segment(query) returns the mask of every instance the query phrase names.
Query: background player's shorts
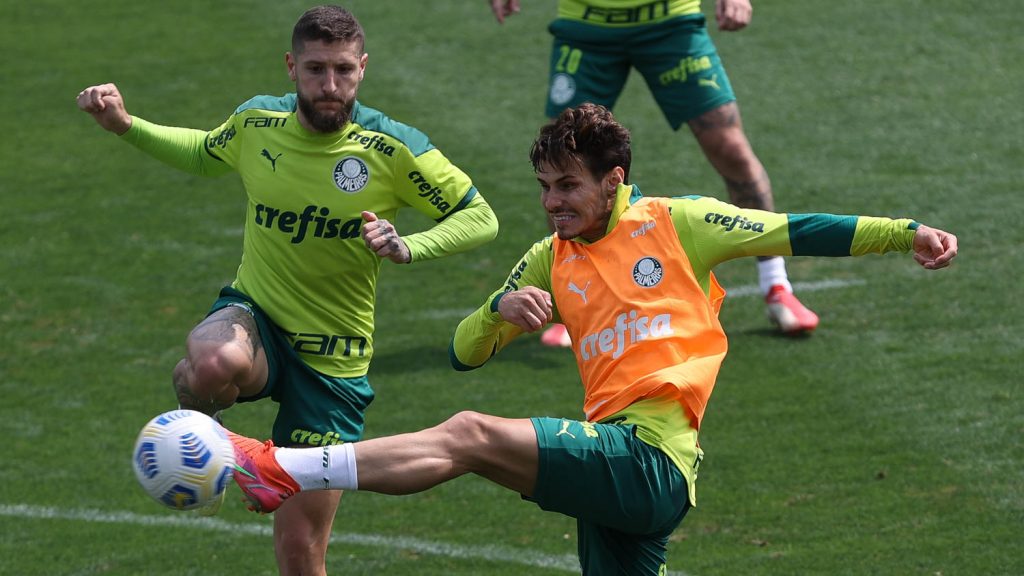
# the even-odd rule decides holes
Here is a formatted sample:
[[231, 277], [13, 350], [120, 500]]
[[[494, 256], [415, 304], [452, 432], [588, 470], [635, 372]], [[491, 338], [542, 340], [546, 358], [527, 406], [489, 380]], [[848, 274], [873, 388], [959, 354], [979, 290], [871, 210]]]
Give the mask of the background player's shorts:
[[366, 376], [352, 378], [332, 377], [316, 371], [303, 362], [284, 333], [247, 295], [230, 287], [224, 287], [209, 313], [231, 306], [237, 306], [249, 312], [255, 319], [267, 357], [269, 368], [267, 385], [258, 395], [238, 399], [237, 402], [247, 402], [269, 397], [280, 404], [273, 428], [272, 439], [278, 446], [318, 446], [357, 441], [362, 437], [364, 426], [364, 412], [375, 396]]
[[545, 510], [558, 512], [577, 518], [579, 554], [584, 574], [661, 574], [666, 561], [666, 548], [669, 536], [682, 520], [690, 506], [686, 480], [672, 461], [661, 451], [636, 438], [634, 426], [592, 423], [552, 418], [532, 418], [539, 445], [538, 477], [532, 500]]
[[685, 16], [654, 24], [620, 27], [598, 26], [565, 19], [556, 19], [548, 28], [554, 37], [546, 111], [547, 117], [555, 117], [563, 110], [587, 102], [597, 103], [611, 109], [621, 94], [631, 68], [635, 67], [641, 74], [671, 127], [675, 130], [690, 119], [735, 100], [735, 96], [714, 45], [706, 29], [704, 15]]

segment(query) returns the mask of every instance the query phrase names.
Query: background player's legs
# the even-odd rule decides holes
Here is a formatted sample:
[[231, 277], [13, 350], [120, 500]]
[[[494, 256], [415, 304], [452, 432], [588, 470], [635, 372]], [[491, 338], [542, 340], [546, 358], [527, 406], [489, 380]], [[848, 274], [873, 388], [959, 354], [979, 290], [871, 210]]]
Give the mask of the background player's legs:
[[[770, 180], [763, 166], [754, 153], [744, 132], [737, 103], [733, 101], [706, 112], [688, 121], [690, 127], [708, 160], [723, 178], [731, 203], [741, 207], [774, 211], [774, 204]], [[818, 317], [799, 302], [795, 297], [785, 269], [784, 260], [779, 257], [769, 258], [759, 258], [758, 266], [760, 287], [766, 298], [769, 318], [785, 333], [798, 333], [812, 331], [818, 325]]]
[[236, 306], [229, 306], [212, 313], [193, 329], [186, 340], [186, 355], [176, 366], [173, 372], [173, 383], [180, 407], [199, 411], [212, 416], [218, 412], [231, 406], [239, 396], [250, 396], [258, 394], [266, 386], [269, 370], [267, 359], [255, 320], [246, 309]]
[[764, 168], [753, 152], [752, 148], [743, 130], [738, 107], [735, 102], [730, 102], [704, 113], [688, 122], [690, 127], [708, 160], [723, 178], [731, 202], [741, 207], [775, 211], [770, 181]]
[[326, 576], [326, 556], [333, 522], [342, 494], [338, 489], [327, 491], [300, 492], [285, 502], [275, 514], [274, 523], [274, 543], [279, 572], [282, 576]]

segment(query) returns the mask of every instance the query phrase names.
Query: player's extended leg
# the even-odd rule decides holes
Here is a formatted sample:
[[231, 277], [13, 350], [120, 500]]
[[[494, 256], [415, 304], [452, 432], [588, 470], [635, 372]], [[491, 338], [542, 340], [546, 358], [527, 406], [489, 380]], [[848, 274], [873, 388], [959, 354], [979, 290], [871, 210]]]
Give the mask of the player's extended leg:
[[342, 494], [340, 490], [314, 491], [296, 494], [277, 511], [274, 520], [274, 542], [279, 574], [283, 576], [326, 576], [326, 558], [333, 522]]
[[474, 473], [526, 496], [532, 495], [537, 474], [538, 452], [536, 433], [530, 419], [507, 419], [464, 410], [436, 427], [415, 433], [368, 440], [354, 444], [358, 477], [359, 489], [389, 494], [408, 494], [424, 490], [467, 473]]
[[[730, 202], [741, 207], [774, 211], [774, 203], [770, 181], [766, 171], [754, 152], [743, 130], [738, 105], [733, 101], [708, 111], [688, 121], [690, 127], [708, 160], [724, 179]], [[769, 318], [785, 333], [793, 334], [810, 332], [818, 326], [818, 316], [802, 305], [792, 292], [792, 287], [787, 276], [783, 259], [779, 257], [759, 258], [758, 266], [760, 287], [766, 299]]]
[[269, 370], [266, 356], [255, 320], [247, 310], [238, 306], [228, 306], [212, 313], [196, 326], [189, 335], [186, 342], [186, 355], [176, 366], [173, 372], [173, 384], [181, 408], [197, 410], [212, 416], [218, 412], [231, 406], [239, 396], [251, 396], [259, 393], [266, 384]]
[[467, 473], [475, 473], [526, 496], [532, 496], [538, 470], [538, 447], [535, 429], [530, 419], [507, 419], [467, 411], [459, 413], [437, 426], [417, 432], [319, 448], [282, 448], [230, 433], [236, 455], [235, 480], [257, 511], [272, 512], [286, 500], [301, 491], [336, 489], [359, 489], [388, 494], [410, 494], [424, 490]]

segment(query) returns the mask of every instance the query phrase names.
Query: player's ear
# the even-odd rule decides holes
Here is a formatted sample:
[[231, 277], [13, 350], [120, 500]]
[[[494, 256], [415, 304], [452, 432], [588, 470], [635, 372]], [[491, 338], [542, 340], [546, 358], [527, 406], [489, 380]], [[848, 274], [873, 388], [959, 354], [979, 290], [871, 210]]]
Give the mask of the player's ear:
[[363, 79], [365, 74], [365, 70], [368, 60], [368, 54], [364, 52], [360, 59], [359, 72], [359, 81], [361, 82]]
[[624, 184], [624, 170], [620, 167], [616, 166], [606, 174], [603, 180], [604, 186], [612, 192], [616, 190], [619, 184]]
[[289, 77], [292, 82], [297, 82], [296, 69], [296, 63], [294, 58], [291, 52], [286, 52], [285, 56], [285, 60], [288, 72]]

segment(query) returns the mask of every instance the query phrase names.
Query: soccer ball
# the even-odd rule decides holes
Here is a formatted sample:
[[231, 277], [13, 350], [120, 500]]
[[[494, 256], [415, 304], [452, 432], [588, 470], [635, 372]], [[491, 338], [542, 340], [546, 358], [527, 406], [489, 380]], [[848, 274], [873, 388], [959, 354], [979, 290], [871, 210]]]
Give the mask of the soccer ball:
[[167, 507], [177, 510], [190, 510], [203, 507], [219, 498], [231, 479], [234, 462], [234, 450], [223, 427], [204, 413], [184, 409], [166, 412], [155, 417], [144, 426], [138, 436], [133, 451], [133, 467], [139, 483], [150, 496]]

